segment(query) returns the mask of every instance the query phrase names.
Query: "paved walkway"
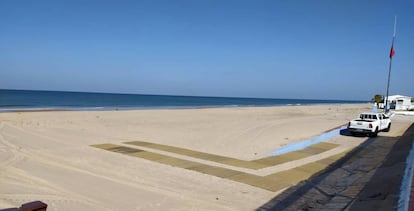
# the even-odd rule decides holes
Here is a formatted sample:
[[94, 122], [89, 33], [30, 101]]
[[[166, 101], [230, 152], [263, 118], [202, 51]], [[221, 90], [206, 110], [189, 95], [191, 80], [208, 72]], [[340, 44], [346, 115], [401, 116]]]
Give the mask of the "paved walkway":
[[411, 183], [411, 189], [410, 194], [409, 205], [408, 209], [409, 211], [413, 211], [414, 209], [414, 174], [413, 177], [410, 179], [412, 180]]
[[287, 190], [259, 208], [257, 210], [385, 210], [383, 211], [396, 210], [398, 203], [401, 183], [406, 164], [406, 159], [411, 147], [412, 141], [414, 138], [414, 124], [407, 129], [402, 136], [394, 137], [381, 136], [369, 139], [332, 165], [323, 172]]

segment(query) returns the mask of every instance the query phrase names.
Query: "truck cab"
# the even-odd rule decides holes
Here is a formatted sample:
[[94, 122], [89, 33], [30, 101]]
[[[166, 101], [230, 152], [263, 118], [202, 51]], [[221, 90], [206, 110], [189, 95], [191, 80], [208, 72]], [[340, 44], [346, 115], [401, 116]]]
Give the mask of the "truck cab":
[[377, 136], [378, 132], [382, 131], [387, 132], [390, 130], [391, 126], [391, 121], [389, 117], [383, 113], [361, 113], [358, 119], [351, 120], [348, 124], [348, 129], [351, 134], [356, 134], [358, 133], [363, 134], [367, 134], [371, 136]]

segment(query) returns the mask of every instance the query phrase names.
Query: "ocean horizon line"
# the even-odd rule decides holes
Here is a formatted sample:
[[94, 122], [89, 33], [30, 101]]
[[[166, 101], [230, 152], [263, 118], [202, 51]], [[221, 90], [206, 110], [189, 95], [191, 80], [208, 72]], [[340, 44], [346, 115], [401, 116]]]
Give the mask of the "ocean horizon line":
[[88, 91], [82, 91], [60, 90], [45, 90], [39, 89], [41, 90], [19, 89], [8, 89], [0, 88], [0, 91], [17, 91], [40, 92], [56, 92], [73, 93], [94, 94], [98, 94], [121, 95], [129, 95], [152, 96], [156, 96], [179, 97], [186, 97], [209, 98], [225, 98], [248, 99], [253, 99], [276, 100], [309, 100], [332, 101], [339, 101], [362, 102], [369, 102], [369, 100], [365, 101], [366, 100], [360, 100], [338, 99], [329, 99], [307, 98], [288, 98], [284, 97], [280, 98], [270, 97], [255, 97], [233, 96], [219, 96], [197, 95], [190, 95], [168, 94], [152, 94], [134, 93], [110, 92]]
[[71, 110], [137, 110], [160, 109], [186, 109], [209, 108], [232, 107], [259, 107], [282, 106], [316, 105], [319, 104], [346, 104], [367, 103], [367, 101], [333, 100], [303, 99], [287, 99], [265, 98], [218, 97], [194, 96], [160, 95], [151, 95], [115, 93], [102, 93], [80, 92], [33, 90], [20, 90], [0, 89], [0, 112], [11, 111]]

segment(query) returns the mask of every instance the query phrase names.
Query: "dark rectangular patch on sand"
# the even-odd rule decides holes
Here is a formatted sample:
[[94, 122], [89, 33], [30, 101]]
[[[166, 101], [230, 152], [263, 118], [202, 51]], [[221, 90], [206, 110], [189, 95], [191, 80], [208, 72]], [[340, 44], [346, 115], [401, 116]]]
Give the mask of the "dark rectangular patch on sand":
[[[246, 184], [274, 192], [298, 183], [299, 182], [306, 179], [325, 168], [332, 162], [345, 154], [343, 153], [326, 158], [319, 161], [307, 164], [288, 170], [264, 176], [260, 176], [226, 168], [214, 166], [161, 154], [134, 148], [111, 144], [99, 144], [90, 146], [113, 152], [144, 159], [155, 162], [202, 173]], [[258, 169], [280, 163], [291, 161], [292, 159], [306, 157], [306, 153], [297, 151], [283, 155], [260, 159], [261, 163], [254, 161], [245, 161], [229, 158], [220, 161], [223, 163], [234, 166], [247, 166], [252, 169]], [[206, 160], [211, 160], [207, 158], [211, 155], [207, 153], [201, 153]], [[151, 146], [152, 144], [144, 142], [146, 146]], [[167, 149], [169, 146], [163, 146], [159, 148]], [[195, 151], [190, 154], [197, 154], [197, 152]], [[218, 156], [224, 158], [226, 157]]]
[[277, 179], [268, 178], [251, 174], [245, 173], [241, 173], [243, 174], [238, 174], [233, 176], [229, 178], [228, 179], [253, 186], [257, 187], [274, 192], [280, 190], [289, 186], [290, 184], [287, 183], [282, 179], [279, 180]]
[[115, 147], [107, 150], [115, 152], [117, 152], [125, 154], [134, 153], [141, 152], [144, 150], [141, 150], [133, 148], [121, 146], [117, 147]]
[[288, 153], [281, 155], [268, 157], [257, 160], [256, 160], [253, 162], [264, 164], [268, 166], [272, 166], [287, 162], [304, 158], [310, 156], [310, 154], [304, 153], [299, 151], [296, 151]]
[[141, 141], [135, 141], [131, 142], [123, 142], [126, 144], [145, 147], [154, 149], [173, 153], [187, 156], [199, 159], [211, 161], [231, 166], [244, 168], [257, 170], [260, 169], [273, 166], [284, 163], [314, 155], [314, 154], [318, 154], [336, 147], [339, 145], [330, 143], [322, 142], [315, 144], [304, 149], [292, 152], [277, 156], [273, 156], [251, 161], [242, 160], [229, 157], [212, 154], [183, 148], [153, 143]]

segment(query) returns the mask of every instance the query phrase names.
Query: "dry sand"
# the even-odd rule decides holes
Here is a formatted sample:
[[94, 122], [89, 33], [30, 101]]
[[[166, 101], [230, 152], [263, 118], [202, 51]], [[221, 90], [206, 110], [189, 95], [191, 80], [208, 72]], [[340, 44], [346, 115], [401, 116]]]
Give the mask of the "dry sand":
[[[368, 103], [356, 105], [324, 105], [275, 107], [221, 108], [170, 110], [98, 111], [60, 111], [0, 113], [0, 208], [18, 207], [22, 203], [35, 200], [41, 200], [49, 205], [48, 210], [232, 210], [252, 210], [264, 204], [278, 193], [210, 175], [110, 152], [92, 147], [90, 145], [109, 143], [120, 145], [128, 141], [145, 141], [173, 146], [245, 160], [253, 160], [269, 156], [271, 152], [287, 144], [312, 138], [330, 129], [346, 123], [363, 111], [370, 111], [371, 107]], [[364, 141], [364, 138], [344, 137], [337, 137], [327, 141], [341, 145], [329, 153], [333, 154], [348, 150]], [[293, 161], [280, 166], [280, 168], [288, 169], [305, 162], [323, 158], [323, 154], [298, 161]], [[276, 166], [259, 171], [256, 175], [273, 173], [281, 170]], [[245, 172], [256, 173], [251, 170], [245, 169]], [[208, 164], [213, 162], [196, 160]], [[188, 161], [196, 159], [187, 156]], [[168, 155], [172, 154], [153, 150]], [[330, 156], [328, 151], [325, 156]]]

